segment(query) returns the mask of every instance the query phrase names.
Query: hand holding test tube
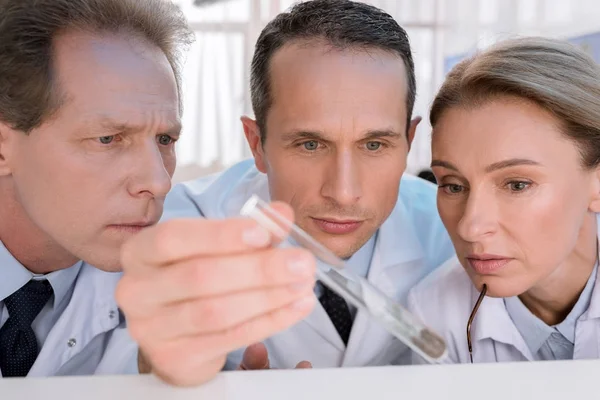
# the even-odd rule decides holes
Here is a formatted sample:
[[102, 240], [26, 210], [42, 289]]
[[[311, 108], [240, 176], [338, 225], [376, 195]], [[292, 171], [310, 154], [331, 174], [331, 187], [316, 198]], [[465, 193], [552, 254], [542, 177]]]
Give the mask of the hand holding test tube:
[[319, 265], [317, 272], [317, 278], [351, 304], [366, 311], [386, 329], [429, 363], [441, 363], [446, 356], [447, 352], [444, 340], [438, 335], [426, 327], [405, 309], [387, 296], [365, 279], [344, 268], [345, 262], [338, 257], [292, 222], [283, 217], [266, 203], [256, 196], [252, 196], [242, 208], [241, 214], [252, 218], [276, 237], [282, 241], [291, 239], [299, 245], [313, 252], [316, 257], [327, 265]]

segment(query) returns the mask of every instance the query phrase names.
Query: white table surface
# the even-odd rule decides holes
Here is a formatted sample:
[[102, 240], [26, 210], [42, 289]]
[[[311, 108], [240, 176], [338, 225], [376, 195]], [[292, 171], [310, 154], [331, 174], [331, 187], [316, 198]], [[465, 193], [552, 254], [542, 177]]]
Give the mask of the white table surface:
[[349, 369], [233, 372], [222, 373], [213, 381], [203, 387], [182, 389], [170, 387], [151, 376], [93, 377], [77, 377], [34, 379], [0, 379], [0, 400], [37, 400], [198, 400], [202, 399], [223, 400], [254, 399], [258, 400], [355, 399], [377, 400], [382, 399], [428, 399], [487, 400], [528, 399], [559, 400], [600, 399], [600, 360], [580, 361], [434, 366], [378, 367]]

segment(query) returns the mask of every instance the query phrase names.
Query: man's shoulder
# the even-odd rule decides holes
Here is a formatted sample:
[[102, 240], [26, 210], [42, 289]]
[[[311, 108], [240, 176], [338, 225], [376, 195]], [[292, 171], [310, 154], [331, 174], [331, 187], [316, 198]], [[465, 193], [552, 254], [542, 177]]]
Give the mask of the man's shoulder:
[[231, 186], [245, 178], [250, 174], [259, 174], [252, 159], [246, 159], [220, 172], [208, 175], [192, 180], [179, 183], [173, 188], [175, 189], [184, 190], [191, 195], [199, 195], [213, 188], [213, 187], [223, 185]]
[[406, 174], [402, 177], [399, 191], [397, 204], [392, 214], [392, 218], [400, 218], [407, 220], [403, 222], [411, 224], [415, 230], [426, 232], [428, 236], [432, 231], [445, 230], [439, 216], [436, 200], [437, 188], [438, 187], [429, 182], [417, 177]]
[[418, 240], [422, 250], [431, 267], [435, 268], [454, 255], [454, 248], [439, 215], [436, 202], [437, 186], [427, 181], [412, 175], [405, 174], [402, 178], [396, 207], [390, 217], [391, 223], [397, 225], [401, 224]]
[[404, 205], [408, 209], [415, 212], [419, 212], [437, 215], [436, 194], [437, 196], [437, 186], [421, 178], [408, 174], [404, 174], [402, 177], [400, 186], [399, 199]]
[[245, 197], [250, 198], [252, 190], [262, 190], [262, 186], [266, 186], [266, 177], [257, 170], [252, 158], [238, 163], [221, 172], [176, 184], [166, 197], [162, 220], [189, 217], [212, 217], [216, 218], [230, 216], [241, 208], [241, 204], [234, 203], [237, 199], [242, 202]]

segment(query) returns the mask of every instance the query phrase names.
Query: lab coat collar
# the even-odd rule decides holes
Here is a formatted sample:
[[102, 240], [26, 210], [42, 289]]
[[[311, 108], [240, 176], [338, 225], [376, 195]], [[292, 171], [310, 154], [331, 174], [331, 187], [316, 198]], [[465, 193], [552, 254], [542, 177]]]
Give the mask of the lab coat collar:
[[[477, 342], [487, 339], [491, 339], [514, 347], [519, 351], [529, 360], [533, 360], [533, 356], [531, 352], [511, 318], [506, 309], [503, 298], [499, 298], [485, 297], [482, 302], [473, 322], [471, 329], [471, 333], [473, 346], [473, 352], [474, 360], [476, 360], [477, 346]], [[472, 286], [471, 304], [475, 305], [480, 293]], [[464, 340], [467, 340], [465, 328], [465, 333]]]

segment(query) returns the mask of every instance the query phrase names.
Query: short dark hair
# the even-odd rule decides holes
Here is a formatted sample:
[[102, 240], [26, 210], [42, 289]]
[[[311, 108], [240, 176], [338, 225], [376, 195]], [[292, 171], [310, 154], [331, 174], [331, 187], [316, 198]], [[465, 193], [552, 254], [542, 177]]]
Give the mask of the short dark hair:
[[435, 184], [437, 183], [437, 181], [434, 174], [431, 170], [427, 169], [424, 169], [419, 172], [417, 176], [420, 178], [428, 181]]
[[269, 74], [270, 68], [270, 61], [276, 51], [292, 41], [301, 40], [322, 40], [337, 49], [378, 49], [399, 55], [404, 62], [408, 78], [407, 111], [407, 130], [412, 115], [416, 94], [416, 82], [413, 60], [408, 36], [406, 32], [390, 15], [375, 7], [363, 3], [347, 0], [312, 0], [297, 4], [287, 12], [281, 13], [264, 28], [257, 41], [251, 67], [251, 90], [252, 104], [257, 123], [261, 131], [261, 140], [265, 141], [266, 118], [272, 103]]
[[192, 42], [192, 33], [180, 9], [170, 1], [157, 0], [0, 0], [0, 120], [27, 134], [39, 126], [59, 108], [62, 100], [53, 69], [53, 43], [56, 35], [71, 29], [94, 33], [125, 33], [143, 38], [163, 51], [173, 69], [180, 94], [181, 80], [180, 54], [182, 50]]

